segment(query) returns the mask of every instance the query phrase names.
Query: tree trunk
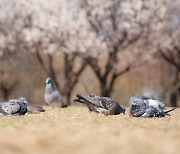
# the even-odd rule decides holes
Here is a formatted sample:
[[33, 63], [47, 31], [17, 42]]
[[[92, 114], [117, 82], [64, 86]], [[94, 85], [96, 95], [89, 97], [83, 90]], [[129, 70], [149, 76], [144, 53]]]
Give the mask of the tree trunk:
[[4, 100], [7, 101], [9, 97], [9, 92], [5, 87], [1, 87], [1, 90], [3, 94]]
[[16, 81], [8, 85], [6, 82], [0, 82], [0, 89], [2, 92], [4, 100], [8, 100], [9, 96], [14, 88], [18, 83], [18, 81]]
[[65, 82], [63, 90], [64, 90], [64, 94], [66, 98], [67, 104], [70, 105], [71, 103], [71, 96], [73, 91], [79, 80], [79, 78], [86, 67], [86, 65], [87, 65], [85, 61], [82, 62], [81, 65], [78, 70], [74, 71], [74, 67], [76, 62], [76, 58], [79, 56], [76, 54], [71, 54], [71, 55], [67, 53], [64, 53], [64, 72]]
[[107, 82], [107, 79], [102, 80], [98, 80], [100, 81], [100, 92], [101, 96], [106, 97], [111, 97], [111, 96], [113, 92], [113, 88], [115, 80], [115, 78], [111, 78], [113, 79], [110, 79], [110, 83]]
[[173, 107], [177, 107], [177, 91], [173, 92], [170, 94], [170, 105]]
[[46, 63], [46, 62], [43, 58], [43, 57], [40, 53], [38, 49], [36, 51], [36, 56], [39, 63], [42, 68], [46, 74], [47, 76], [48, 78], [48, 76], [52, 78], [55, 85], [58, 90], [61, 91], [61, 87], [57, 80], [56, 72], [55, 71], [53, 66], [53, 62], [54, 60], [52, 55], [50, 54], [46, 54], [47, 60], [48, 58], [48, 63]]
[[67, 102], [66, 102], [69, 106], [71, 103], [70, 104], [71, 99], [72, 91], [68, 91], [68, 93], [66, 95]]
[[101, 82], [100, 85], [100, 89], [101, 93], [100, 91], [101, 95], [101, 96], [106, 97], [110, 97], [110, 96], [109, 90], [107, 90], [106, 86], [107, 88], [107, 83], [105, 82]]
[[101, 87], [101, 96], [106, 97], [111, 97], [112, 91], [106, 90], [107, 89], [103, 90]]

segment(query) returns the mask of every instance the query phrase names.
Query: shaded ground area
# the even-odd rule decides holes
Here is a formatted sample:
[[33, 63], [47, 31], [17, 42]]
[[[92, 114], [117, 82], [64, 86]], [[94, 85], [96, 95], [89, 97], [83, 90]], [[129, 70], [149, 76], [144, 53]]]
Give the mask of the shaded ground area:
[[66, 109], [61, 109], [59, 112], [58, 108], [54, 110], [48, 107], [46, 112], [39, 114], [29, 114], [20, 117], [18, 116], [14, 117], [8, 116], [4, 117], [0, 117], [0, 153], [4, 154], [9, 153], [18, 154], [23, 153], [32, 154], [40, 153], [47, 154], [51, 153], [56, 154], [68, 153], [79, 154], [90, 154], [95, 153], [102, 154], [137, 153], [139, 154], [144, 153], [148, 154], [157, 153], [169, 154], [170, 153], [179, 153], [180, 139], [180, 109], [177, 109], [171, 113], [172, 117], [150, 119], [136, 118], [129, 117], [128, 114], [116, 116], [106, 116], [89, 112], [85, 107], [73, 107], [73, 106]]

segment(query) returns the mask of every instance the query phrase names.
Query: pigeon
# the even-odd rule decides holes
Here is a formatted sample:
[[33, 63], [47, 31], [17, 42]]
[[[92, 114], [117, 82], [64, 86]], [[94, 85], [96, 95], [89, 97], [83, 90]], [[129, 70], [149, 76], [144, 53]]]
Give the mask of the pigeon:
[[129, 102], [130, 104], [130, 116], [137, 117], [145, 117], [143, 118], [150, 117], [166, 117], [164, 116], [168, 115], [170, 116], [169, 112], [170, 112], [177, 108], [173, 108], [173, 109], [167, 111], [163, 111], [165, 110], [165, 106], [164, 103], [157, 100], [150, 99], [146, 97], [142, 96], [135, 96], [131, 97]]
[[64, 108], [67, 107], [67, 103], [66, 105], [63, 101], [62, 95], [56, 90], [54, 86], [53, 81], [51, 78], [47, 78], [46, 81], [45, 92], [44, 96], [45, 102], [49, 105], [50, 105], [54, 102], [58, 102], [60, 106], [60, 107]]
[[101, 113], [105, 115], [117, 115], [121, 113], [124, 113], [125, 115], [125, 107], [124, 107], [121, 105], [115, 100], [107, 97], [103, 97], [97, 96], [93, 94], [88, 95], [86, 96], [82, 96], [78, 94], [77, 97], [78, 98], [73, 101], [81, 103], [87, 104], [86, 105], [91, 113], [91, 111], [93, 111], [99, 113]]
[[22, 97], [18, 99], [14, 99], [4, 102], [0, 103], [0, 115], [22, 115], [26, 114], [27, 110], [27, 106], [28, 104], [25, 98]]

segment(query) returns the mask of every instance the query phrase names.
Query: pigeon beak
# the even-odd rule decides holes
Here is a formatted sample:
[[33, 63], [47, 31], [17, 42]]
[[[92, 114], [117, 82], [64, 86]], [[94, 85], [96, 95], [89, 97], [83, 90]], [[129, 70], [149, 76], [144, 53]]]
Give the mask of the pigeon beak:
[[80, 99], [75, 99], [72, 101], [76, 102]]
[[46, 81], [46, 84], [50, 84], [51, 82], [50, 81]]

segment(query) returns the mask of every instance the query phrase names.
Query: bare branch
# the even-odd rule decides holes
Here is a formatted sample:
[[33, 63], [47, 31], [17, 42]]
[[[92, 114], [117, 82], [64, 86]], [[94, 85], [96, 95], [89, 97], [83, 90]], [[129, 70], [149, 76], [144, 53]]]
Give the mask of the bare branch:
[[167, 53], [166, 55], [160, 48], [159, 51], [161, 55], [168, 63], [172, 65], [179, 70], [180, 70], [180, 66], [173, 60], [175, 59], [171, 57], [171, 59], [168, 55], [167, 57]]

